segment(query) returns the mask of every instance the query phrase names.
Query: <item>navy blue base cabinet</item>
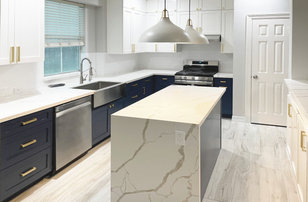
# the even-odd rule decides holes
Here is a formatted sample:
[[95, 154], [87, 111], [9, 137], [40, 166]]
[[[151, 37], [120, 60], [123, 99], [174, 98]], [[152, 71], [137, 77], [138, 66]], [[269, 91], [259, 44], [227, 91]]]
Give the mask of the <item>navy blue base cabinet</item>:
[[52, 151], [53, 125], [54, 113], [53, 108], [39, 112], [9, 121], [0, 124], [0, 171], [0, 201], [8, 200], [10, 198], [23, 190], [48, 174], [52, 171]]
[[226, 91], [222, 98], [222, 108], [221, 113], [222, 111], [222, 117], [228, 118], [232, 118], [233, 110], [233, 79], [231, 78], [214, 78], [214, 86], [217, 87], [226, 87]]
[[125, 98], [122, 98], [103, 106], [96, 108], [92, 110], [92, 146], [96, 145], [110, 136], [111, 118], [111, 114], [112, 114], [121, 109], [125, 107]]
[[168, 86], [174, 83], [174, 76], [152, 76], [132, 82], [126, 84], [125, 92], [126, 96], [120, 99], [103, 106], [96, 108], [92, 110], [92, 145], [94, 146], [107, 138], [111, 135], [111, 115], [125, 107], [130, 105]]
[[154, 75], [154, 84], [155, 86], [154, 91], [156, 92], [164, 88], [173, 84], [175, 80], [174, 76], [160, 76], [156, 75], [155, 77]]

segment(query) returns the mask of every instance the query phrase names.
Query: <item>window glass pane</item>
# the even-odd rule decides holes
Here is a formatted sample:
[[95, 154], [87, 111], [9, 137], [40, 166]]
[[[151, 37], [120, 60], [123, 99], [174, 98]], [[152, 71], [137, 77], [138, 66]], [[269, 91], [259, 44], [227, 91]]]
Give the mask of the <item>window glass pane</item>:
[[63, 47], [62, 50], [63, 69], [63, 72], [70, 72], [77, 71], [79, 68], [80, 49], [80, 48], [81, 47]]
[[61, 73], [61, 48], [45, 48], [45, 57], [44, 70], [44, 74], [45, 76], [50, 75]]

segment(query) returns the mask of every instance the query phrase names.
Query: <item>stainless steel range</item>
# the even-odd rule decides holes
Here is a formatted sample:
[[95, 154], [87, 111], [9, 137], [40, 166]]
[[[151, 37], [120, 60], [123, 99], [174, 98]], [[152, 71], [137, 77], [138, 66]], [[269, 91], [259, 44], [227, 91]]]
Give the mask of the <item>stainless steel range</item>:
[[185, 65], [182, 71], [176, 73], [175, 76], [175, 84], [182, 85], [187, 85], [206, 86], [213, 86], [214, 82], [213, 80], [213, 76], [219, 71], [219, 61], [189, 61], [189, 64]]

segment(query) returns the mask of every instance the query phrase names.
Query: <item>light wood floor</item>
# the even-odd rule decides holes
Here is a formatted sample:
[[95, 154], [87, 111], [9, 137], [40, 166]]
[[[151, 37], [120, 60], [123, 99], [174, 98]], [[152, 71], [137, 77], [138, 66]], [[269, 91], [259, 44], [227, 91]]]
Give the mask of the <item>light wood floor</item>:
[[[295, 202], [299, 201], [299, 197], [296, 187], [295, 177], [291, 171], [290, 163], [287, 157], [285, 134], [287, 129], [276, 127], [255, 125], [227, 120], [223, 120], [223, 148], [220, 154], [207, 190], [203, 202], [261, 202], [282, 201]], [[46, 202], [51, 201], [75, 202], [82, 201], [110, 202], [110, 141], [108, 140], [92, 150], [84, 157], [61, 172], [52, 178], [43, 180], [14, 199], [13, 201], [27, 201], [31, 202], [42, 201]]]

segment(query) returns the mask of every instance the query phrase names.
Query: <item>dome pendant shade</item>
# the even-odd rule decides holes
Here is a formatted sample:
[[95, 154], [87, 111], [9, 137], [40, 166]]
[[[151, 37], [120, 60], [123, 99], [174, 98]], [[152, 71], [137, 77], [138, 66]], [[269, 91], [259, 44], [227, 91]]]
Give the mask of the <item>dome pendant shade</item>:
[[201, 34], [197, 31], [194, 29], [192, 24], [191, 19], [189, 19], [186, 26], [185, 31], [189, 36], [191, 40], [190, 44], [209, 44], [209, 42], [206, 36]]
[[182, 29], [171, 22], [169, 18], [166, 14], [169, 11], [165, 10], [164, 9], [163, 14], [163, 15], [159, 22], [155, 25], [144, 32], [141, 36], [139, 40], [141, 42], [145, 42], [164, 43], [190, 43], [191, 41], [188, 34]]

